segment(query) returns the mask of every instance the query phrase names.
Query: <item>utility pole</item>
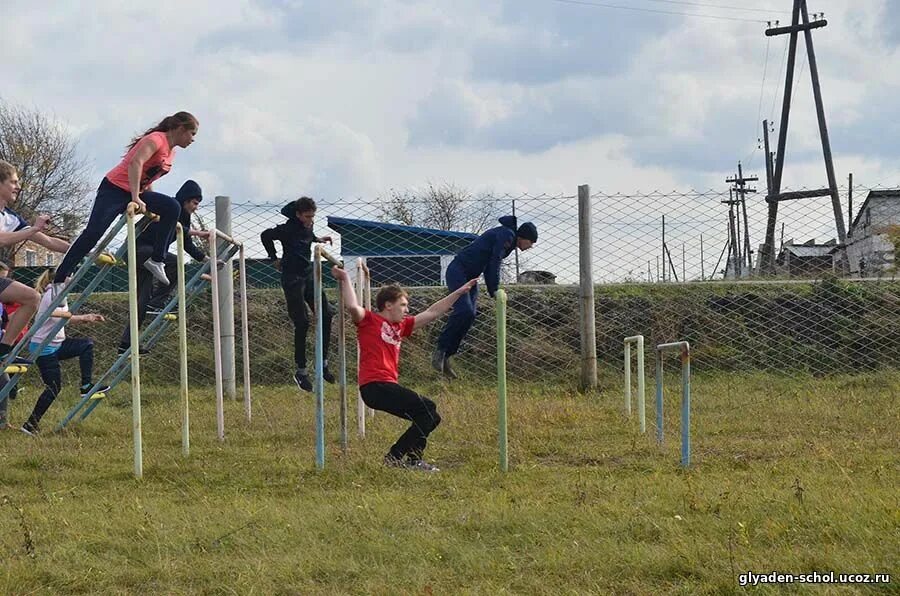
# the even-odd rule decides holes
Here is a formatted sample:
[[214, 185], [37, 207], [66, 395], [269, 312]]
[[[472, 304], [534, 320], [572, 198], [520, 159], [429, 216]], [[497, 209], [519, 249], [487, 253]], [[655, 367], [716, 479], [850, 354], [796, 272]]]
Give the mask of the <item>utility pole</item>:
[[[813, 14], [814, 20], [810, 22], [806, 0], [794, 0], [791, 26], [768, 28], [765, 33], [767, 37], [790, 34], [784, 92], [775, 167], [766, 199], [769, 205], [765, 244], [760, 258], [762, 270], [769, 273], [774, 272], [775, 251], [774, 247], [778, 205], [780, 201], [831, 196], [838, 241], [843, 249], [842, 268], [847, 270], [846, 245], [846, 230], [834, 170], [832, 154], [825, 116], [818, 70], [812, 38], [812, 30], [825, 27], [828, 22], [819, 14]], [[828, 183], [828, 187], [809, 191], [781, 192], [782, 185], [787, 137], [798, 39], [801, 31], [804, 36], [820, 135]]]
[[743, 255], [741, 255], [740, 238], [736, 237], [733, 240], [739, 245], [737, 253], [741, 266], [736, 271], [737, 276], [740, 277], [740, 271], [743, 267], [745, 258], [748, 273], [752, 271], [752, 253], [749, 232], [748, 217], [746, 203], [746, 195], [756, 193], [756, 189], [747, 187], [747, 182], [755, 182], [759, 180], [756, 176], [745, 178], [743, 174], [741, 161], [738, 161], [738, 174], [731, 178], [726, 179], [726, 183], [733, 183], [734, 185], [730, 190], [733, 194], [734, 205], [740, 208], [737, 219], [737, 236], [740, 236], [740, 217], [743, 217], [744, 232], [743, 245]]

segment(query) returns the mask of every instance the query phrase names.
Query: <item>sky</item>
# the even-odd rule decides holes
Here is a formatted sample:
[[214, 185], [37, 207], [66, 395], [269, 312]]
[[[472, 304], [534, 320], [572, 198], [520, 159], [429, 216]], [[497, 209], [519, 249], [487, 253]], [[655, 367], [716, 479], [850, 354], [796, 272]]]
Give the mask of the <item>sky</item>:
[[[240, 201], [282, 201], [305, 193], [326, 201], [379, 196], [392, 188], [416, 188], [431, 182], [451, 182], [475, 192], [574, 195], [579, 183], [609, 193], [659, 189], [720, 188], [742, 159], [747, 173], [762, 174], [762, 153], [757, 147], [763, 117], [779, 121], [786, 37], [766, 38], [764, 20], [790, 21], [790, 0], [665, 2], [658, 0], [605, 0], [594, 4], [552, 0], [358, 0], [163, 1], [144, 3], [5, 0], [0, 52], [7, 64], [0, 99], [51, 113], [73, 133], [97, 180], [117, 162], [130, 138], [176, 110], [191, 110], [201, 121], [197, 142], [178, 156], [172, 173], [155, 187], [172, 195], [186, 177], [197, 179], [208, 194], [226, 194]], [[900, 16], [883, 1], [810, 0], [810, 12], [824, 12], [830, 24], [814, 36], [838, 179], [844, 182], [849, 171], [860, 184], [899, 185], [900, 79]], [[785, 187], [826, 185], [804, 51], [800, 52], [784, 179]], [[600, 4], [724, 17], [719, 19], [604, 7]]]

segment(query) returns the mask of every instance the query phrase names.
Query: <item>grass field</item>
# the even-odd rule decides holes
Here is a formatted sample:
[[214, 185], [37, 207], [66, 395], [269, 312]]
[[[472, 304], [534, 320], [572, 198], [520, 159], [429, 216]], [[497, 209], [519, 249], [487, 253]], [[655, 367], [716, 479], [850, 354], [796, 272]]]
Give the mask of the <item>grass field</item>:
[[[176, 387], [144, 387], [144, 480], [132, 479], [131, 417], [124, 386], [82, 426], [65, 434], [33, 439], [11, 430], [0, 434], [0, 594], [120, 593], [143, 594], [676, 594], [781, 593], [781, 587], [740, 588], [737, 575], [747, 571], [891, 573], [891, 585], [791, 587], [802, 593], [898, 593], [900, 566], [899, 372], [821, 379], [750, 375], [695, 376], [694, 383], [694, 466], [686, 472], [678, 464], [678, 377], [667, 388], [667, 442], [661, 450], [653, 439], [652, 389], [648, 387], [648, 434], [637, 434], [637, 420], [623, 417], [620, 380], [609, 371], [604, 392], [584, 397], [564, 385], [510, 388], [510, 473], [500, 474], [497, 463], [495, 395], [489, 391], [408, 382], [436, 400], [443, 418], [426, 455], [443, 469], [434, 475], [381, 467], [381, 457], [404, 424], [381, 413], [370, 421], [366, 439], [352, 438], [349, 454], [340, 453], [335, 389], [328, 388], [328, 459], [324, 472], [314, 470], [313, 400], [292, 387], [256, 389], [253, 425], [244, 424], [240, 402], [227, 402], [227, 441], [216, 441], [212, 390], [198, 387], [192, 392], [192, 455], [182, 457]], [[12, 419], [22, 422], [35, 397], [33, 390], [12, 404]], [[73, 396], [69, 394], [47, 414], [47, 429], [63, 415]]]

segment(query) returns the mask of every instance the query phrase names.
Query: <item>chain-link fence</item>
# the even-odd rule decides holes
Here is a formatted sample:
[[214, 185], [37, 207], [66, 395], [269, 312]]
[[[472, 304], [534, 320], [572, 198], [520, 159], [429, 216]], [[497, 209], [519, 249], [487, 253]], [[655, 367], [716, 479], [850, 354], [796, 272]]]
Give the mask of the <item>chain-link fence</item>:
[[[773, 223], [763, 193], [742, 195], [734, 191], [612, 194], [591, 194], [590, 244], [596, 300], [597, 352], [601, 368], [608, 375], [621, 375], [622, 338], [642, 333], [650, 344], [684, 339], [692, 342], [695, 370], [752, 370], [824, 374], [900, 366], [900, 285], [897, 268], [900, 245], [900, 190], [853, 188], [853, 217], [848, 211], [848, 189], [840, 190], [846, 236], [840, 239], [830, 197], [781, 202]], [[360, 259], [369, 266], [374, 286], [395, 281], [409, 288], [411, 312], [420, 311], [446, 294], [444, 272], [455, 254], [505, 214], [536, 223], [540, 237], [533, 250], [512, 253], [504, 262], [500, 278], [509, 295], [508, 366], [511, 381], [574, 382], [580, 374], [578, 195], [467, 196], [443, 205], [432, 199], [395, 195], [386, 200], [319, 201], [314, 233], [334, 239], [328, 250], [344, 259], [352, 276]], [[252, 375], [253, 384], [290, 384], [293, 370], [293, 333], [278, 272], [268, 260], [259, 239], [262, 231], [284, 222], [282, 205], [233, 201], [232, 234], [247, 246]], [[494, 383], [496, 344], [493, 304], [483, 291], [478, 303], [480, 314], [454, 362], [466, 382]], [[123, 271], [89, 302], [89, 310], [105, 314], [107, 323], [69, 327], [70, 334], [91, 334], [98, 343], [98, 369], [111, 364], [127, 314]], [[191, 377], [194, 384], [211, 382], [213, 369], [211, 308], [208, 292], [192, 304], [189, 315]], [[438, 378], [429, 359], [444, 321], [440, 321], [405, 342], [401, 368], [404, 379]], [[176, 380], [177, 356], [174, 330], [144, 362], [147, 377]], [[204, 228], [215, 224], [213, 201], [204, 202], [195, 223]], [[349, 378], [355, 381], [355, 332], [348, 323]], [[331, 277], [326, 279], [330, 303], [337, 304]], [[760, 253], [773, 255], [772, 267], [760, 262]]]

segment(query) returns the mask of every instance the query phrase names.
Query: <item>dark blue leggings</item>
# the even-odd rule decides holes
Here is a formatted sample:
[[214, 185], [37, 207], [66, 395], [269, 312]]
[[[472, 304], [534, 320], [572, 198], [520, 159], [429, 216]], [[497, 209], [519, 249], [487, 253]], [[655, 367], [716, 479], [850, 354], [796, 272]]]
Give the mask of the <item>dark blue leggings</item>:
[[[131, 199], [131, 192], [120, 189], [104, 178], [99, 187], [87, 225], [70, 247], [54, 276], [54, 283], [64, 282], [66, 278], [74, 272], [83, 258], [94, 248], [112, 223], [124, 212]], [[148, 191], [141, 193], [140, 198], [146, 203], [149, 210], [159, 216], [160, 222], [153, 245], [152, 260], [164, 263], [169, 238], [174, 232], [180, 214], [181, 206], [174, 198], [156, 192]]]
[[[478, 286], [476, 285], [470, 291], [459, 298], [453, 306], [452, 310], [443, 330], [438, 339], [437, 346], [447, 356], [452, 356], [458, 352], [461, 343], [473, 325], [477, 312], [477, 306]], [[452, 292], [463, 286], [468, 280], [466, 273], [452, 262], [446, 272], [446, 281], [448, 289]]]
[[93, 359], [93, 340], [89, 338], [66, 338], [55, 353], [37, 357], [36, 362], [40, 371], [41, 378], [45, 385], [45, 389], [39, 397], [32, 413], [28, 419], [29, 423], [36, 427], [47, 410], [59, 394], [62, 383], [62, 376], [60, 361], [78, 357], [79, 361], [81, 381], [82, 386], [89, 385], [92, 381]]

